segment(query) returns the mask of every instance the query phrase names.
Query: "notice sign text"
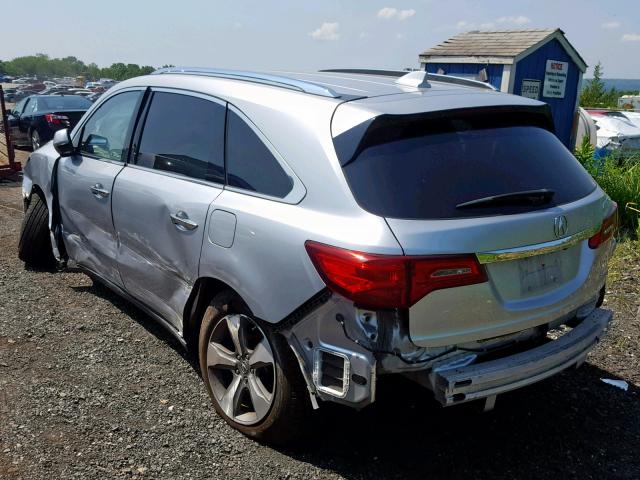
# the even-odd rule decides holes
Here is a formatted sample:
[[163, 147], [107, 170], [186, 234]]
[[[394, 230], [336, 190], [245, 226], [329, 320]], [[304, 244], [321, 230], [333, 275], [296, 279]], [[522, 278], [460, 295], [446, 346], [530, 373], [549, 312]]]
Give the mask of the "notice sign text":
[[568, 72], [569, 63], [553, 60], [547, 60], [543, 88], [543, 96], [551, 98], [564, 98]]

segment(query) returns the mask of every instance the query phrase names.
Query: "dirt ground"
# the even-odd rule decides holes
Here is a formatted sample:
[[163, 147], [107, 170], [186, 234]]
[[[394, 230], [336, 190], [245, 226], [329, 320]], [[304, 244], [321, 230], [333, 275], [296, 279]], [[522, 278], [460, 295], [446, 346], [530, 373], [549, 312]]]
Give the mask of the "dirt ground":
[[[530, 387], [499, 397], [495, 411], [482, 415], [474, 404], [441, 410], [425, 391], [404, 380], [381, 379], [377, 403], [359, 412], [333, 406], [320, 408], [311, 438], [290, 450], [275, 449], [252, 442], [227, 426], [212, 410], [193, 360], [146, 315], [81, 274], [30, 271], [17, 259], [16, 244], [22, 215], [19, 183], [0, 182], [0, 479], [223, 478], [298, 479], [323, 478], [365, 479], [372, 478], [487, 478], [640, 479], [640, 245], [626, 242], [617, 250], [605, 305], [615, 311], [615, 319], [606, 339], [591, 353], [586, 364]], [[602, 382], [602, 377], [630, 382], [627, 392]]]

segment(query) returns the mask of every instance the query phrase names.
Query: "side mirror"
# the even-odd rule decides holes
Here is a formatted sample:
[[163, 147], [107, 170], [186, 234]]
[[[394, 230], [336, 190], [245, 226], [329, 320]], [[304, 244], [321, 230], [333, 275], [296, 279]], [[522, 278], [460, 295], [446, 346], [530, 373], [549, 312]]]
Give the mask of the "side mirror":
[[53, 145], [56, 151], [62, 156], [69, 156], [73, 154], [75, 150], [75, 148], [70, 137], [68, 129], [62, 129], [55, 132], [53, 139]]

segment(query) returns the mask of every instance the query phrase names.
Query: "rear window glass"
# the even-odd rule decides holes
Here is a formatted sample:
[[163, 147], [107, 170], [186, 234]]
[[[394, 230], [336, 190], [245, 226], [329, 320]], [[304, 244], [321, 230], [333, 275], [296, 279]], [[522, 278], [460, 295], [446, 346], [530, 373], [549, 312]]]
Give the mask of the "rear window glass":
[[90, 101], [82, 97], [76, 96], [56, 96], [54, 97], [42, 98], [38, 99], [38, 109], [41, 110], [80, 109], [86, 110], [93, 105]]
[[252, 128], [237, 114], [230, 108], [227, 119], [227, 180], [229, 185], [262, 194], [280, 198], [284, 198], [293, 189], [293, 180], [283, 169], [278, 161]]
[[[356, 199], [361, 206], [372, 213], [386, 217], [412, 219], [439, 219], [511, 214], [546, 208], [578, 200], [594, 190], [596, 184], [553, 133], [540, 126], [521, 125], [509, 126], [504, 121], [455, 119], [438, 118], [405, 125], [396, 119], [374, 128], [374, 134], [365, 133], [357, 147], [345, 150], [334, 140], [346, 178]], [[552, 190], [554, 194], [550, 202], [539, 205], [506, 202], [463, 208], [460, 204], [487, 197], [541, 189]]]

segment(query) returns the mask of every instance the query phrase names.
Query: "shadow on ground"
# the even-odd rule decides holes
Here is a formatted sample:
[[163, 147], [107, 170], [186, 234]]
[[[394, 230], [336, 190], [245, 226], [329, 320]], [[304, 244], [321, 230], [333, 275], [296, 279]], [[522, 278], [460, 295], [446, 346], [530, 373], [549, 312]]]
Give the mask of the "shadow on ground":
[[[280, 449], [283, 454], [334, 472], [350, 479], [371, 478], [423, 479], [428, 478], [601, 478], [640, 479], [640, 390], [631, 384], [626, 392], [601, 382], [601, 378], [618, 378], [586, 362], [580, 369], [571, 369], [553, 378], [518, 391], [499, 396], [493, 413], [481, 413], [481, 404], [473, 403], [445, 409], [436, 404], [428, 391], [401, 377], [382, 377], [379, 382], [377, 402], [359, 412], [338, 405], [326, 404], [314, 413], [309, 436], [294, 449]], [[197, 361], [185, 352], [173, 336], [143, 312], [98, 283], [88, 287], [74, 287], [105, 298], [178, 353], [198, 372]], [[611, 444], [611, 438], [617, 438], [617, 444]]]

